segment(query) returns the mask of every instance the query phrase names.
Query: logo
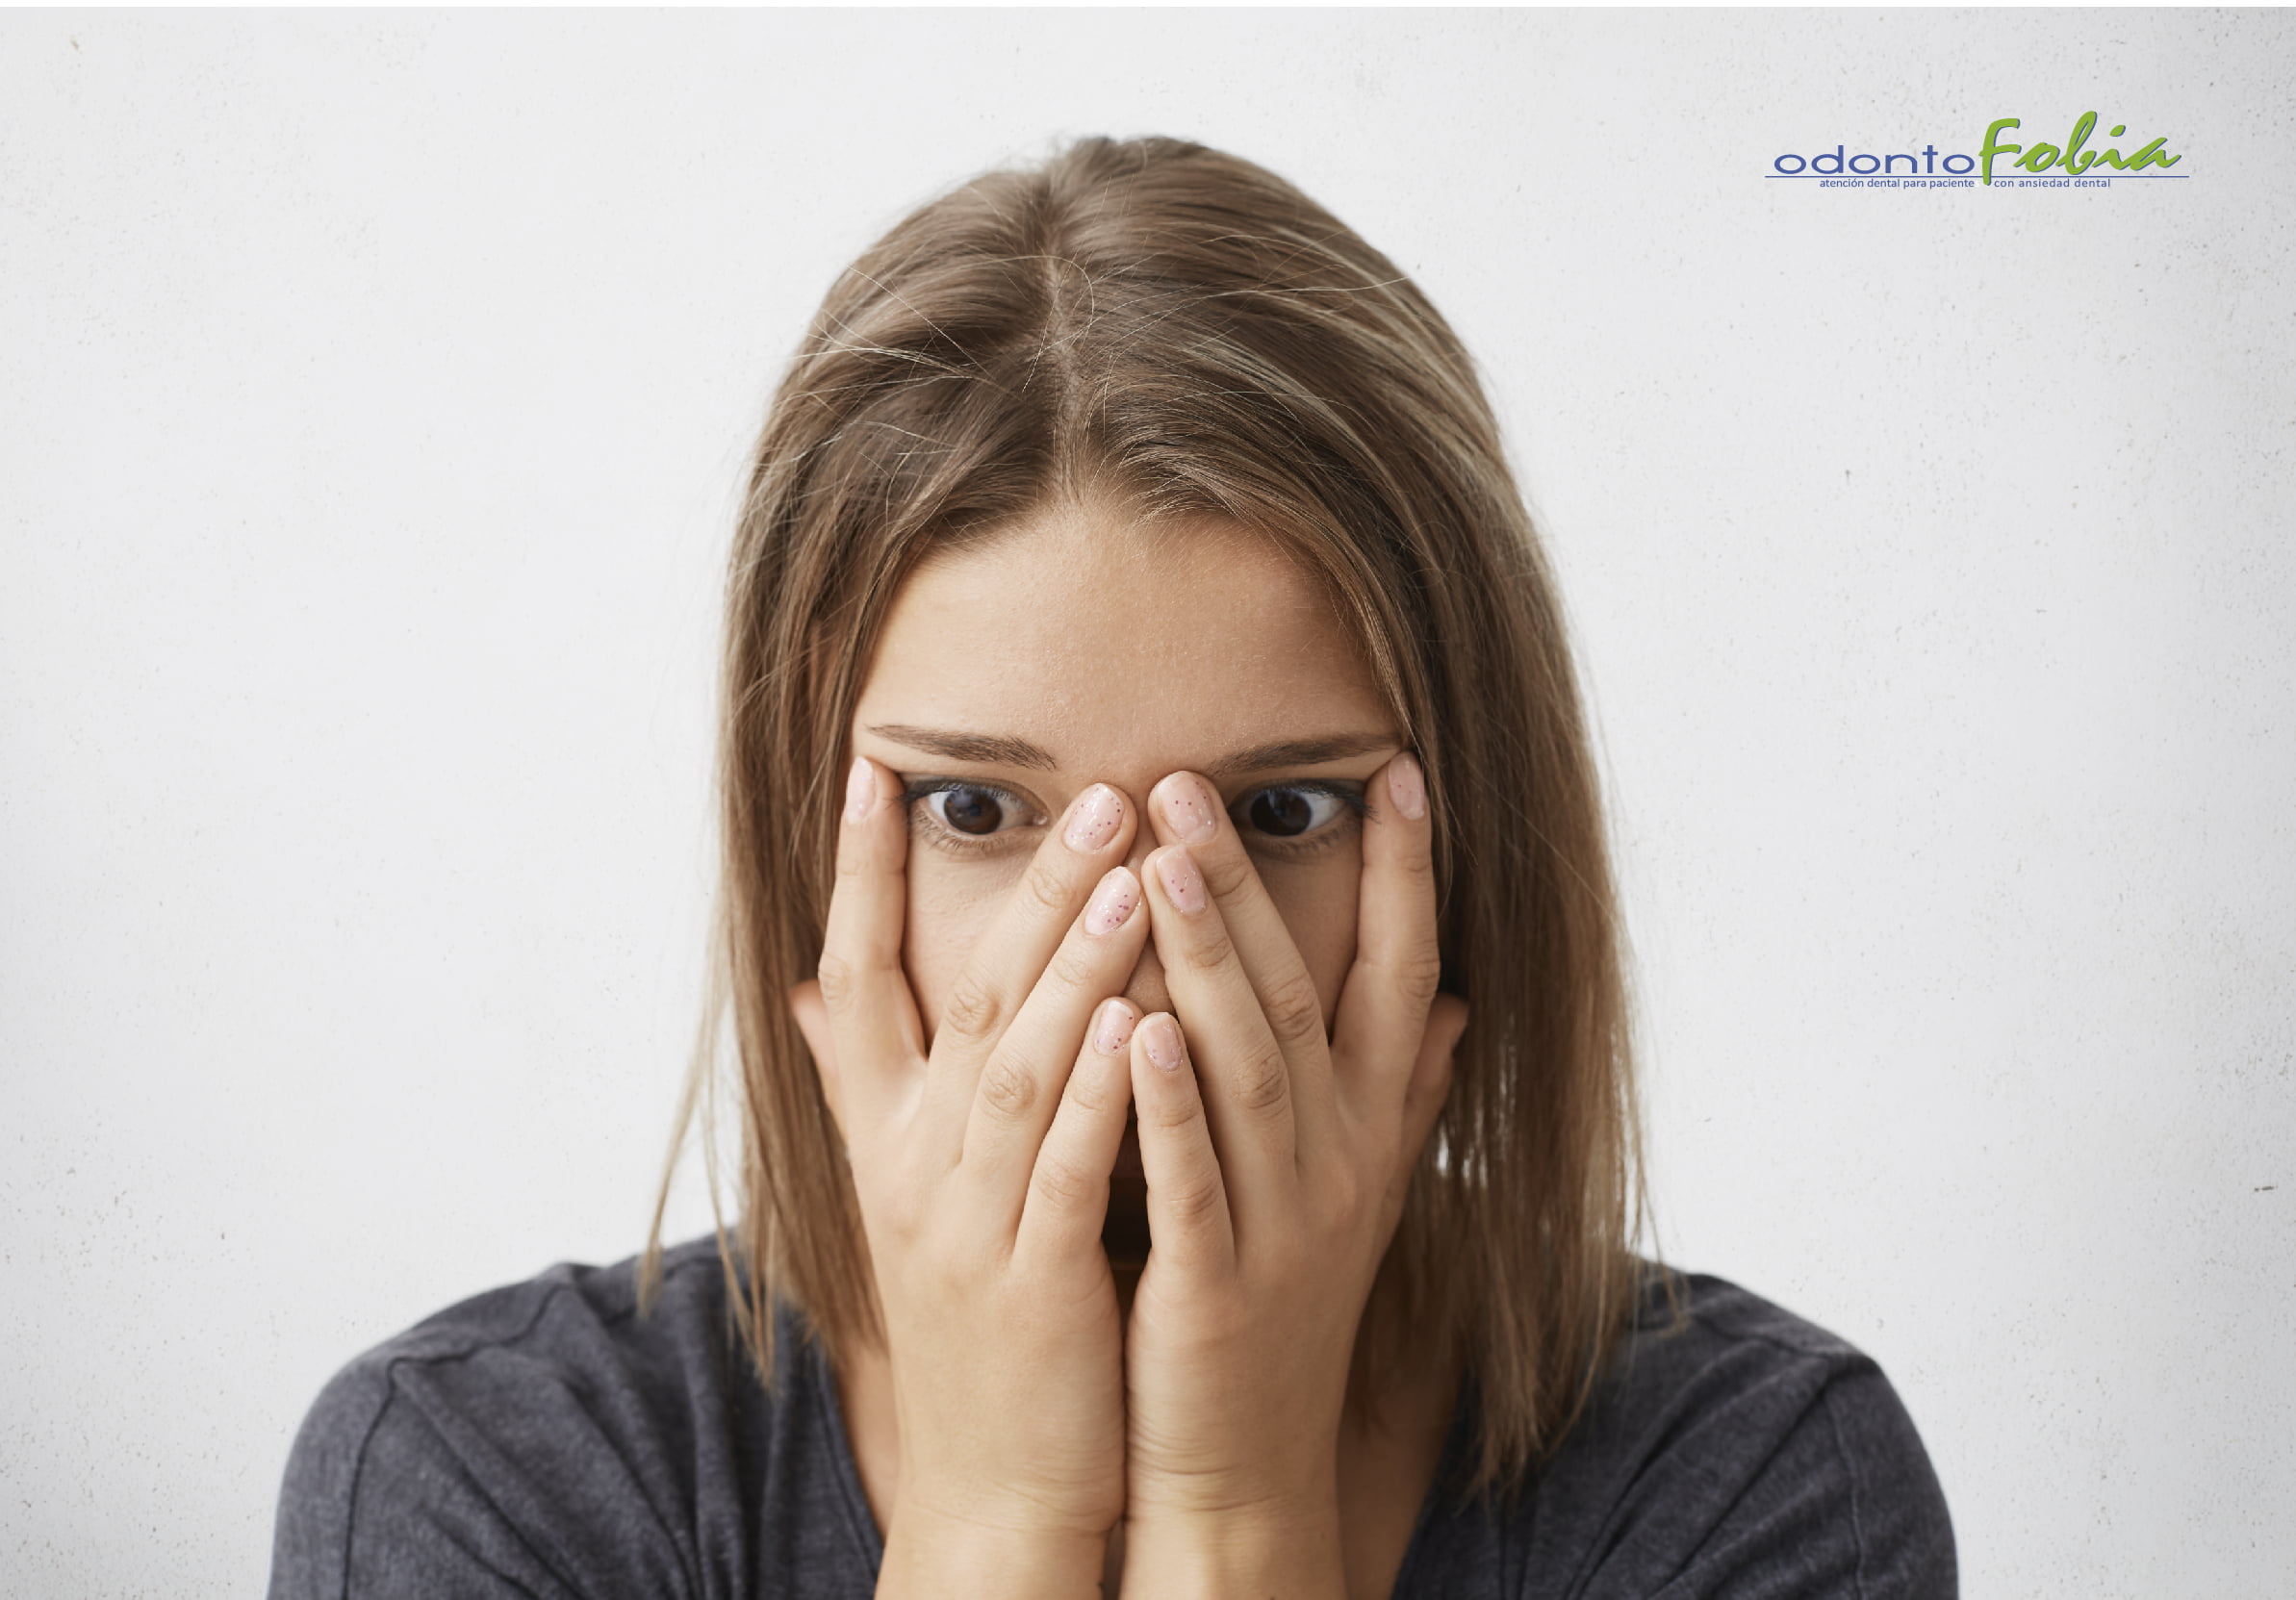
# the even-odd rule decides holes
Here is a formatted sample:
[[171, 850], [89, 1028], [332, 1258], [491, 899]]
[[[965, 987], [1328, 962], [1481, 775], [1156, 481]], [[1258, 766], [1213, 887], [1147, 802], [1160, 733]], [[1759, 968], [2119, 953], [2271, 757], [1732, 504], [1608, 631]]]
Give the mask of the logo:
[[[2092, 110], [2078, 116], [2062, 145], [2039, 140], [2028, 145], [2007, 141], [2003, 135], [2022, 128], [2021, 118], [2006, 115], [1990, 123], [1975, 156], [1965, 152], [1942, 153], [1931, 142], [1919, 153], [1848, 154], [1846, 145], [1806, 157], [1790, 151], [1774, 158], [1770, 178], [1815, 180], [1821, 188], [2107, 188], [2118, 178], [2184, 178], [2187, 174], [2167, 172], [2184, 158], [2166, 149], [2166, 136], [2154, 138], [2126, 156], [2117, 145], [2088, 148], [2099, 119]], [[2114, 124], [2104, 137], [2116, 140], [2127, 135], [2127, 124]], [[2031, 176], [2013, 176], [2011, 168]]]

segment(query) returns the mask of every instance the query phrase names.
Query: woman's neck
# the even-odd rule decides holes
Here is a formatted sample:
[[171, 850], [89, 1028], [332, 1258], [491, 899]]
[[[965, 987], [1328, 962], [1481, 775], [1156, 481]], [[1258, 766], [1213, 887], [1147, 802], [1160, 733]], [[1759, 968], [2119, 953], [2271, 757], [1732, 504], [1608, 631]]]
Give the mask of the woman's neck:
[[[1434, 1484], [1458, 1403], [1459, 1380], [1455, 1366], [1384, 1385], [1367, 1406], [1351, 1396], [1342, 1413], [1337, 1485], [1349, 1600], [1384, 1600], [1390, 1594], [1420, 1512]], [[900, 1430], [890, 1361], [881, 1348], [854, 1348], [831, 1363], [852, 1458], [880, 1535], [890, 1525], [899, 1491]], [[1118, 1593], [1123, 1559], [1122, 1524], [1110, 1534], [1105, 1593], [1111, 1598]], [[1138, 1273], [1117, 1268], [1118, 1291], [1127, 1312]]]

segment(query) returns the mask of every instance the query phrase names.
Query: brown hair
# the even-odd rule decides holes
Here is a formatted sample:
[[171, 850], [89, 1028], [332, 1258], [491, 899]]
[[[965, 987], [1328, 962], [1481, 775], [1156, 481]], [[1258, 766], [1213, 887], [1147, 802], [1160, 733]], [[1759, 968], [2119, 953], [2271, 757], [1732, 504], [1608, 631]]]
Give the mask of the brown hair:
[[[700, 1111], [708, 1154], [718, 1020], [729, 1009], [736, 1035], [742, 1144], [739, 1224], [718, 1233], [743, 1337], [770, 1375], [775, 1296], [800, 1307], [829, 1346], [876, 1337], [874, 1292], [841, 1142], [785, 997], [819, 960], [849, 724], [889, 600], [921, 557], [1063, 498], [1114, 503], [1138, 520], [1214, 515], [1276, 539], [1331, 587], [1427, 776], [1436, 827], [1445, 982], [1472, 1006], [1449, 1092], [1365, 1317], [1357, 1372], [1373, 1384], [1462, 1359], [1480, 1390], [1479, 1488], [1514, 1483], [1570, 1427], [1633, 1304], [1640, 1193], [1621, 951], [1594, 766], [1556, 593], [1468, 356], [1435, 308], [1390, 261], [1287, 182], [1241, 159], [1179, 140], [1086, 139], [1034, 169], [989, 172], [919, 208], [869, 249], [834, 283], [770, 407], [732, 548], [721, 741], [724, 877], [715, 954], [720, 989], [678, 1118], [680, 1143]], [[647, 1264], [659, 1262], [660, 1206]]]

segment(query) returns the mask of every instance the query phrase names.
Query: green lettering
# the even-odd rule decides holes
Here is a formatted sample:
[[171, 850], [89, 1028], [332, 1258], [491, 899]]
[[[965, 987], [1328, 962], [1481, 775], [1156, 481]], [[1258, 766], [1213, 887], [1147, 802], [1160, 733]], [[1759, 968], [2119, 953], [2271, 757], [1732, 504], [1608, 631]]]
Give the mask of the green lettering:
[[2056, 161], [2059, 153], [2056, 146], [2043, 141], [2030, 147], [2012, 165], [2036, 173], [2047, 171]]
[[2081, 114], [2076, 124], [2059, 163], [2076, 175], [2085, 172], [2097, 158], [2094, 154], [2088, 154], [2076, 161], [2076, 156], [2095, 126], [2096, 114], [2093, 111]]
[[2020, 118], [2010, 117], [1995, 121], [1987, 130], [1980, 153], [1983, 184], [1991, 186], [1993, 160], [1998, 155], [2010, 155], [2022, 149], [2022, 145], [1998, 143], [1997, 139], [2002, 130], [2021, 127]]
[[2159, 152], [2165, 141], [2163, 138], [2155, 140], [2140, 149], [2128, 163], [2129, 168], [2133, 170], [2151, 165], [2166, 167], [2176, 165], [2181, 160], [2181, 156], [2162, 156]]

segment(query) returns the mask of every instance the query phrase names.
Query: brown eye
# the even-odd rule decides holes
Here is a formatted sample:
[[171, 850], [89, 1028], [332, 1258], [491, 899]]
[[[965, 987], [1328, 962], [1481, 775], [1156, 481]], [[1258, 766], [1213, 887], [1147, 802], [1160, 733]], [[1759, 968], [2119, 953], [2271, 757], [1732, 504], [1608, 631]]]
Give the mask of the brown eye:
[[1252, 826], [1262, 833], [1274, 837], [1293, 837], [1306, 831], [1314, 824], [1314, 807], [1309, 797], [1296, 790], [1271, 789], [1262, 792], [1253, 798], [1247, 809], [1247, 816]]
[[999, 794], [991, 789], [967, 785], [954, 785], [934, 792], [927, 798], [929, 806], [939, 820], [953, 831], [970, 836], [986, 836], [996, 833], [1005, 825], [1007, 810]]
[[1343, 788], [1323, 782], [1303, 780], [1292, 784], [1271, 785], [1240, 799], [1232, 811], [1240, 832], [1272, 841], [1328, 840], [1337, 837], [1336, 826], [1351, 816], [1361, 817], [1367, 807], [1354, 787]]

